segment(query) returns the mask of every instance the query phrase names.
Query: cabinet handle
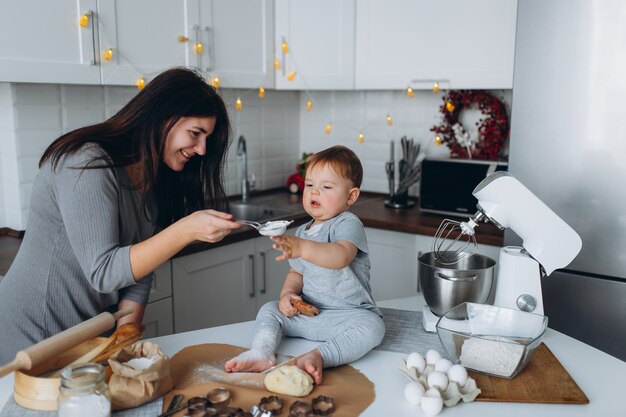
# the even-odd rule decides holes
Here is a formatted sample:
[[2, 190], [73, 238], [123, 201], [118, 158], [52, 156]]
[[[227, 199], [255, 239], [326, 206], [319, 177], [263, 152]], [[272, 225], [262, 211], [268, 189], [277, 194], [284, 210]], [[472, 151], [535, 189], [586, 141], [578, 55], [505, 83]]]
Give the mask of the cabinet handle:
[[262, 261], [262, 288], [260, 291], [261, 294], [266, 294], [266, 259], [265, 254], [264, 252], [260, 252], [260, 256]]
[[97, 54], [96, 50], [97, 45], [96, 36], [96, 29], [95, 31], [96, 26], [94, 22], [95, 16], [94, 12], [91, 10], [87, 10], [82, 16], [87, 18], [89, 23], [89, 28], [91, 32], [92, 59], [89, 61], [89, 65], [93, 66], [97, 65]]
[[206, 71], [211, 71], [214, 67], [214, 40], [213, 31], [211, 27], [207, 26], [204, 29], [207, 34], [207, 51], [208, 63], [206, 67]]
[[251, 277], [252, 277], [251, 282], [251, 286], [252, 290], [249, 294], [250, 299], [255, 297], [256, 288], [255, 290], [255, 256], [253, 255], [248, 255], [249, 259], [251, 260], [251, 264], [252, 268], [251, 269]]
[[195, 35], [194, 38], [194, 43], [193, 47], [195, 50], [197, 58], [197, 68], [201, 68], [202, 64], [203, 44], [202, 46], [201, 40], [199, 34], [200, 29], [198, 25], [194, 25], [193, 24], [192, 29]]
[[419, 258], [423, 253], [422, 251], [418, 251], [417, 260], [417, 273], [416, 277], [417, 283], [417, 293], [419, 293], [421, 292], [419, 276]]
[[282, 75], [285, 76], [287, 72], [286, 69], [287, 65], [286, 58], [286, 52], [283, 50], [282, 45], [286, 43], [286, 40], [284, 36], [281, 36], [281, 41], [282, 61]]

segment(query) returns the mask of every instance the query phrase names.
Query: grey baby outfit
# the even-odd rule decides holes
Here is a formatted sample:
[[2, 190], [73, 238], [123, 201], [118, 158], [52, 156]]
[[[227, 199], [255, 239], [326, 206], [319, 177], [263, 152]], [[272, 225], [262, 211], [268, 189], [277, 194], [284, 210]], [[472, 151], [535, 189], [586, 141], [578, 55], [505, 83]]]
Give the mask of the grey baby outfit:
[[351, 264], [341, 269], [331, 269], [320, 267], [299, 258], [289, 260], [291, 267], [303, 276], [302, 298], [307, 302], [319, 308], [321, 313], [313, 318], [301, 314], [288, 318], [279, 311], [277, 302], [271, 302], [264, 305], [257, 315], [254, 339], [252, 343], [252, 349], [273, 355], [280, 343], [282, 334], [323, 342], [317, 346], [322, 355], [324, 367], [334, 367], [357, 360], [379, 344], [384, 337], [385, 329], [381, 314], [372, 297], [369, 282], [370, 265], [365, 230], [359, 218], [350, 212], [344, 212], [334, 218], [324, 222], [315, 234], [309, 235], [307, 231], [312, 222], [300, 226], [295, 233], [297, 237], [323, 243], [342, 241], [349, 241], [357, 247], [357, 254]]

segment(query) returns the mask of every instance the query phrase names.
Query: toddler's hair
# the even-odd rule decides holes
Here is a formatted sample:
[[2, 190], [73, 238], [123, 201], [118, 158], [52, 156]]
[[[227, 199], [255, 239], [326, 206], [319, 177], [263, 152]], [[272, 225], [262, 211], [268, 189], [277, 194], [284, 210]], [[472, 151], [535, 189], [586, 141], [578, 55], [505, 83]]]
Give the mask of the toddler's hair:
[[353, 186], [359, 188], [362, 182], [363, 174], [363, 170], [362, 165], [358, 157], [353, 151], [346, 147], [341, 145], [336, 145], [316, 153], [310, 157], [307, 162], [307, 170], [317, 166], [322, 166], [329, 165], [340, 175], [351, 182]]

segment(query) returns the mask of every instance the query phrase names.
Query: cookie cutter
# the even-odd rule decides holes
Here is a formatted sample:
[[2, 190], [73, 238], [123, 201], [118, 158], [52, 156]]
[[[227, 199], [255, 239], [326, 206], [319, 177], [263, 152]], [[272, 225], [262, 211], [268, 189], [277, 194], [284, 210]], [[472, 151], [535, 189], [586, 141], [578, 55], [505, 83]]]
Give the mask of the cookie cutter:
[[253, 405], [251, 409], [251, 416], [254, 417], [272, 417], [272, 413], [269, 411], [265, 411], [261, 409], [256, 405]]
[[231, 398], [231, 394], [229, 390], [225, 388], [216, 388], [207, 393], [206, 398], [212, 406], [225, 406], [230, 402]]
[[336, 410], [333, 398], [329, 396], [320, 395], [312, 400], [312, 409], [314, 414], [323, 416], [327, 416], [331, 414]]
[[266, 397], [262, 397], [258, 405], [259, 409], [263, 411], [270, 412], [270, 415], [274, 416], [282, 413], [284, 407], [284, 403], [283, 399], [277, 396], [274, 395]]
[[299, 400], [293, 402], [289, 408], [289, 417], [313, 417], [313, 412], [311, 406], [304, 402]]

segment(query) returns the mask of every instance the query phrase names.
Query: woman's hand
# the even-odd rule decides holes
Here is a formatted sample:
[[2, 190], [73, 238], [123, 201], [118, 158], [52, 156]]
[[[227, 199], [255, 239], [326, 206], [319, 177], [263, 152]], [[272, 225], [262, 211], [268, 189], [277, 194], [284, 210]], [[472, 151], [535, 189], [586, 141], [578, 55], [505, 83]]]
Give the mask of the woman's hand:
[[220, 241], [229, 234], [232, 230], [240, 228], [241, 224], [232, 221], [232, 214], [217, 211], [212, 209], [195, 211], [183, 219], [190, 228], [193, 239], [204, 242], [215, 243]]
[[302, 300], [301, 297], [292, 293], [287, 293], [280, 297], [279, 306], [279, 311], [287, 317], [291, 317], [300, 314], [298, 310], [294, 308], [291, 304], [291, 299]]
[[283, 254], [276, 257], [276, 261], [280, 261], [284, 260], [297, 258], [301, 257], [302, 253], [302, 239], [291, 235], [284, 235], [280, 236], [270, 237], [274, 242], [273, 249], [284, 252]]

